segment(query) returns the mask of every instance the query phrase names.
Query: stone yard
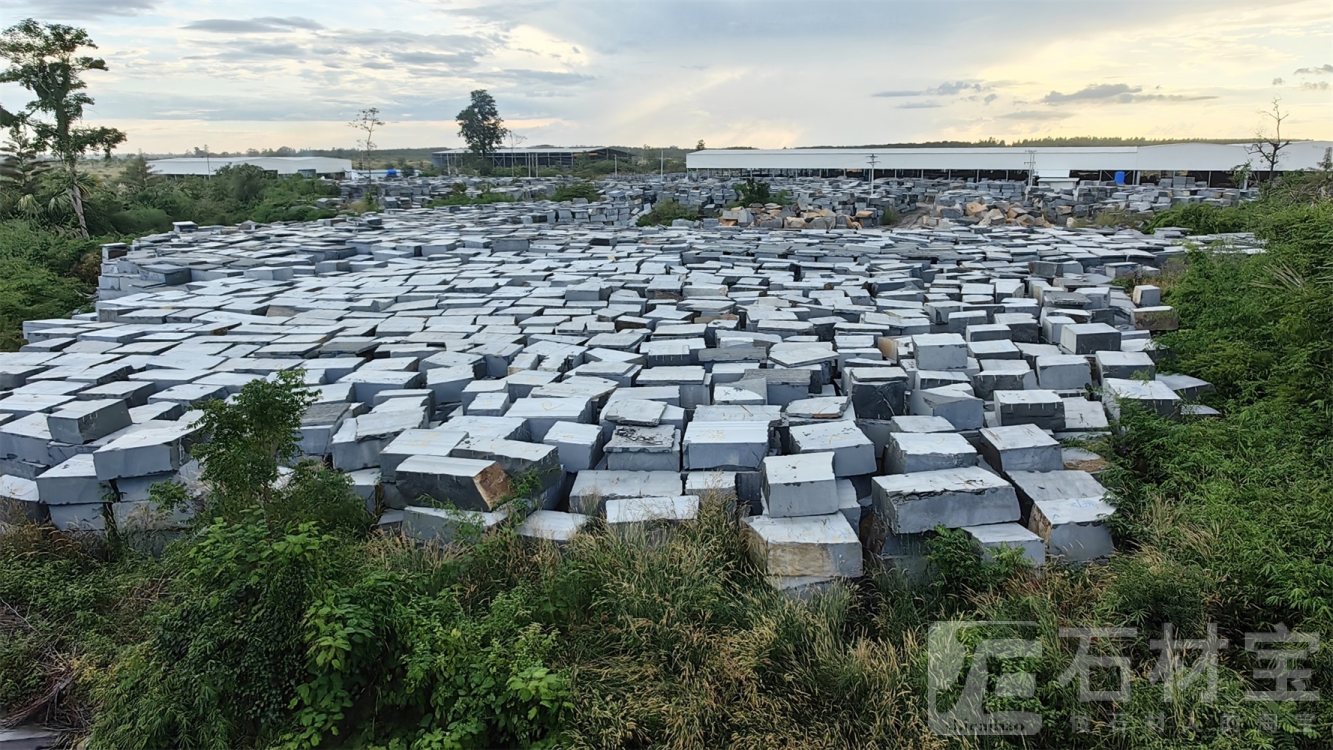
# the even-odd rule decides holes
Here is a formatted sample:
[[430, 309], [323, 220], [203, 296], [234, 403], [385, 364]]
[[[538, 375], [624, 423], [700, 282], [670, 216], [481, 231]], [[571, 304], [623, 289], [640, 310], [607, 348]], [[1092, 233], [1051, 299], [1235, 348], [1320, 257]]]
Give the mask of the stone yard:
[[1009, 226], [799, 233], [737, 228], [611, 228], [598, 224], [528, 224], [521, 203], [461, 211], [406, 210], [360, 220], [190, 231], [105, 247], [100, 299], [94, 313], [26, 323], [23, 351], [0, 354], [0, 495], [18, 512], [68, 530], [172, 530], [187, 519], [153, 512], [147, 488], [160, 481], [196, 482], [199, 465], [190, 458], [198, 403], [231, 397], [249, 381], [299, 367], [317, 397], [301, 424], [300, 449], [346, 473], [373, 513], [421, 541], [449, 541], [463, 521], [490, 527], [531, 508], [518, 533], [562, 543], [598, 516], [615, 532], [666, 528], [697, 515], [701, 497], [717, 496], [732, 504], [776, 586], [797, 591], [883, 563], [913, 575], [923, 569], [924, 540], [940, 526], [965, 530], [983, 556], [1011, 546], [1034, 563], [1094, 561], [1113, 552], [1105, 523], [1115, 504], [1093, 474], [1098, 457], [1064, 442], [1100, 435], [1128, 401], [1166, 415], [1204, 410], [1188, 403], [1209, 385], [1158, 371], [1152, 333], [1175, 327], [1175, 315], [1151, 285], [1122, 290], [1113, 279], [1151, 274], [1185, 253], [1177, 237]]

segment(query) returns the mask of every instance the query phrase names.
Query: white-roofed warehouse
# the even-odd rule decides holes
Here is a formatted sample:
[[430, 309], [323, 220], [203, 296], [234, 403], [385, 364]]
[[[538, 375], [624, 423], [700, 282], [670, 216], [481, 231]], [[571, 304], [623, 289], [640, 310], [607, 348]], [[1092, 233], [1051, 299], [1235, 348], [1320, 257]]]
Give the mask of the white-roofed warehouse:
[[[1031, 171], [1044, 178], [1064, 178], [1109, 179], [1117, 171], [1123, 171], [1131, 181], [1140, 175], [1185, 172], [1204, 178], [1210, 172], [1225, 178], [1238, 166], [1250, 161], [1256, 174], [1267, 169], [1262, 158], [1249, 152], [1249, 144], [1174, 143], [1144, 146], [900, 148], [707, 149], [686, 154], [687, 169], [713, 172], [772, 174], [824, 174], [859, 173], [873, 168], [878, 177], [946, 177], [1023, 178]], [[1279, 171], [1315, 168], [1333, 143], [1325, 141], [1290, 142], [1280, 153]]]
[[147, 163], [154, 174], [169, 176], [204, 176], [212, 174], [223, 167], [241, 164], [253, 165], [280, 176], [285, 176], [302, 174], [308, 176], [340, 176], [352, 171], [352, 163], [350, 159], [314, 156], [292, 157], [188, 157], [151, 160]]

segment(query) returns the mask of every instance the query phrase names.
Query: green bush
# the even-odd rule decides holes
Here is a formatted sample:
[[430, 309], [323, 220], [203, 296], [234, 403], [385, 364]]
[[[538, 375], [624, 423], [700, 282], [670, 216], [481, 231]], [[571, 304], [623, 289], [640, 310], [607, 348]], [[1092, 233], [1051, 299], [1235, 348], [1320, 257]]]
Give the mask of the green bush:
[[159, 208], [141, 206], [122, 210], [111, 216], [110, 222], [115, 231], [120, 234], [137, 235], [169, 231], [173, 222], [167, 212]]
[[746, 206], [754, 204], [766, 204], [772, 201], [771, 188], [769, 182], [757, 181], [753, 178], [748, 178], [743, 182], [735, 185], [738, 195], [740, 204]]
[[575, 183], [562, 185], [555, 190], [551, 197], [552, 201], [571, 201], [577, 198], [581, 198], [591, 202], [601, 200], [601, 194], [597, 187], [591, 182], [582, 181]]
[[430, 207], [476, 205], [485, 205], [504, 202], [514, 202], [517, 198], [504, 194], [487, 191], [482, 192], [475, 196], [470, 196], [463, 192], [455, 192], [447, 196], [433, 199], [429, 204]]
[[0, 350], [16, 350], [22, 343], [22, 322], [28, 320], [66, 317], [88, 304], [89, 300], [85, 285], [76, 278], [61, 276], [28, 260], [0, 257]]
[[1187, 227], [1197, 234], [1229, 233], [1247, 231], [1247, 208], [1243, 206], [1239, 207], [1224, 207], [1198, 203], [1191, 203], [1176, 206], [1156, 214], [1146, 225], [1146, 231], [1153, 231], [1162, 227]]
[[638, 218], [636, 223], [639, 226], [670, 225], [675, 219], [684, 219], [692, 221], [698, 220], [699, 216], [696, 212], [672, 200], [664, 199], [655, 204], [652, 210]]

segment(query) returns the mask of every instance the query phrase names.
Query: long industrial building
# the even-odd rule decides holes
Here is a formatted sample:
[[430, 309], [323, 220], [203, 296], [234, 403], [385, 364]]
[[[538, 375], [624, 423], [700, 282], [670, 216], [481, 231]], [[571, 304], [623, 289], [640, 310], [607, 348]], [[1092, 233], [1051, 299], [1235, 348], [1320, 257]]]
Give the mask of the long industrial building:
[[166, 176], [209, 176], [224, 167], [243, 164], [256, 166], [268, 172], [281, 176], [300, 175], [309, 176], [340, 177], [352, 171], [352, 163], [349, 159], [313, 156], [299, 157], [215, 157], [188, 157], [151, 160], [147, 164], [154, 174]]
[[[1126, 182], [1136, 182], [1149, 176], [1184, 173], [1205, 180], [1227, 180], [1236, 167], [1249, 162], [1256, 174], [1262, 174], [1268, 167], [1262, 158], [1250, 152], [1249, 144], [1174, 143], [1142, 146], [1047, 147], [886, 148], [707, 149], [686, 154], [687, 169], [713, 173], [772, 175], [805, 175], [864, 174], [873, 169], [876, 176], [929, 177], [1026, 178], [1030, 173], [1042, 180], [1111, 179], [1121, 171]], [[1315, 168], [1333, 146], [1329, 141], [1294, 141], [1280, 151], [1279, 172]]]
[[[523, 167], [541, 168], [548, 167], [566, 168], [574, 166], [577, 161], [607, 161], [632, 158], [631, 152], [607, 147], [579, 147], [569, 148], [547, 147], [503, 148], [495, 150], [488, 157], [494, 167], [500, 168]], [[461, 166], [474, 156], [466, 147], [433, 152], [432, 159], [437, 168], [448, 170]]]

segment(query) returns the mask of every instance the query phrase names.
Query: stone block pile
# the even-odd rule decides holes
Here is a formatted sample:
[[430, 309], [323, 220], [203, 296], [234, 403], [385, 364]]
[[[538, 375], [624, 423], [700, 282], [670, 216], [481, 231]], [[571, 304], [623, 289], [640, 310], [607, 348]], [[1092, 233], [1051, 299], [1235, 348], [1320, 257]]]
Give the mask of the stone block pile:
[[595, 521], [614, 533], [660, 534], [698, 514], [702, 498], [718, 497], [733, 507], [775, 586], [798, 593], [883, 563], [917, 575], [929, 536], [942, 527], [963, 530], [985, 556], [1011, 546], [1034, 563], [1095, 560], [1112, 552], [1105, 523], [1115, 508], [1095, 476], [1097, 456], [1061, 446], [1062, 439], [1099, 435], [1129, 403], [1172, 416], [1208, 384], [1158, 371], [1152, 332], [1174, 327], [1174, 314], [1151, 285], [1125, 291], [1110, 282], [1125, 274], [1147, 275], [1184, 251], [1174, 238], [1018, 227], [792, 233], [742, 229], [624, 228], [508, 221], [521, 204], [474, 212], [408, 210], [346, 223], [322, 222], [219, 232], [189, 231], [104, 248], [102, 295], [93, 313], [26, 323], [23, 350], [0, 354], [0, 494], [8, 512], [48, 521], [65, 530], [178, 529], [186, 518], [155, 513], [147, 492], [157, 482], [178, 481], [197, 493], [198, 463], [191, 458], [200, 403], [232, 397], [248, 382], [299, 368], [316, 398], [300, 424], [301, 451], [348, 474], [369, 508], [417, 539], [447, 543], [464, 523], [490, 528], [514, 517], [523, 536], [563, 543]]
[[1022, 226], [1069, 226], [1073, 222], [1095, 220], [1098, 215], [1110, 211], [1135, 215], [1152, 214], [1181, 204], [1198, 203], [1220, 206], [1234, 205], [1257, 197], [1258, 189], [1216, 188], [1180, 178], [1166, 178], [1159, 182], [1136, 185], [1120, 185], [1105, 182], [1083, 181], [1070, 188], [1037, 185], [1029, 187], [1021, 181], [986, 180], [951, 184], [947, 189], [926, 191], [930, 203], [928, 212], [917, 221], [919, 226], [977, 225], [1016, 224]]

